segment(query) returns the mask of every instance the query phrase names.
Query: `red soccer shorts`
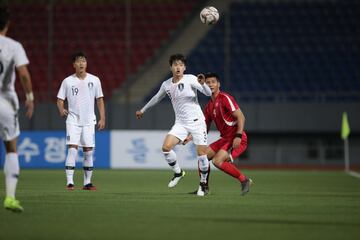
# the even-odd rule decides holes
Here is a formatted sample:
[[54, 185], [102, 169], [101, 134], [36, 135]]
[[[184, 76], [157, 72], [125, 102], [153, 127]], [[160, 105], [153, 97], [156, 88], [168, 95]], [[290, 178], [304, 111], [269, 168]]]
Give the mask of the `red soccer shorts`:
[[[209, 146], [213, 151], [217, 153], [220, 149], [227, 151], [232, 147], [233, 141], [234, 138], [220, 138], [220, 139], [214, 142]], [[238, 157], [246, 150], [247, 146], [247, 135], [244, 133], [243, 132], [241, 143], [238, 148], [232, 150], [231, 154], [233, 158], [237, 158]]]

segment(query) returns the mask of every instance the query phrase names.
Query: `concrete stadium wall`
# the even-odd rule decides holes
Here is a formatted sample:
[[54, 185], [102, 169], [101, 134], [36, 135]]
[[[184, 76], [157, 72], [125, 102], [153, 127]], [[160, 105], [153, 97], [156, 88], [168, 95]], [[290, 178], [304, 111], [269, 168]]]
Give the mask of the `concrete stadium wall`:
[[[350, 143], [350, 159], [352, 163], [360, 166], [360, 103], [346, 104], [313, 104], [299, 103], [295, 104], [283, 103], [243, 103], [241, 107], [246, 117], [246, 127], [249, 137], [249, 148], [239, 162], [252, 165], [262, 164], [279, 165], [277, 166], [300, 164], [325, 166], [326, 165], [343, 166], [343, 143], [340, 138], [341, 118], [342, 111], [347, 111], [351, 128]], [[170, 102], [164, 101], [148, 111], [141, 120], [135, 120], [135, 111], [143, 106], [136, 105], [123, 105], [107, 103], [107, 128], [111, 130], [169, 130], [174, 120], [174, 115]], [[23, 108], [21, 112], [21, 129], [26, 130], [65, 130], [65, 120], [59, 117], [55, 104], [38, 104], [33, 120], [25, 120]]]
[[[340, 131], [341, 123], [341, 116], [343, 111], [347, 111], [351, 129], [353, 134], [360, 134], [360, 103], [345, 103], [341, 104], [337, 103], [332, 104], [327, 103], [245, 103], [240, 106], [246, 117], [246, 130], [250, 132], [263, 133], [335, 133]], [[166, 130], [170, 128], [174, 121], [174, 115], [172, 107], [169, 101], [165, 100], [145, 113], [144, 117], [139, 121], [135, 119], [135, 111], [143, 106], [141, 105], [128, 105], [107, 103], [106, 107], [107, 117], [107, 129], [151, 129]], [[25, 130], [60, 130], [65, 128], [65, 121], [59, 117], [55, 103], [37, 104], [33, 120], [29, 120], [25, 118], [24, 109], [21, 107], [20, 118], [21, 128]]]

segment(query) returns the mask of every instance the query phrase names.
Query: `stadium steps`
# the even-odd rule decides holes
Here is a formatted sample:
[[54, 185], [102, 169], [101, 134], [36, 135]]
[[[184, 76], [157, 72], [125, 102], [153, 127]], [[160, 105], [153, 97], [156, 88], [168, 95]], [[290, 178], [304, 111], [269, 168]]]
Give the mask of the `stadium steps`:
[[[195, 7], [191, 17], [182, 28], [181, 30], [168, 45], [161, 49], [161, 53], [149, 62], [147, 66], [137, 75], [129, 79], [117, 93], [113, 95], [113, 100], [116, 102], [123, 103], [129, 101], [133, 103], [140, 103], [144, 101], [144, 97], [152, 93], [158, 85], [160, 81], [164, 80], [169, 74], [169, 66], [168, 62], [169, 56], [175, 53], [181, 53], [187, 56], [196, 47], [199, 42], [207, 33], [212, 27], [202, 24], [199, 18], [199, 13], [202, 7], [210, 5], [216, 6], [220, 13], [220, 15], [228, 8], [228, 1], [214, 0], [202, 2], [197, 8]], [[191, 65], [188, 65], [188, 73], [197, 74], [198, 72], [191, 71]]]

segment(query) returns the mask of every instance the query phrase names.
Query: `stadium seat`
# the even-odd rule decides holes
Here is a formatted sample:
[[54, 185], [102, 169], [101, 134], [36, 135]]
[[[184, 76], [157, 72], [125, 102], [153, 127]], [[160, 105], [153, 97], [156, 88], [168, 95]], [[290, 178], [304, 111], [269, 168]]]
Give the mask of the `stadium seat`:
[[223, 89], [233, 92], [240, 92], [236, 95], [250, 95], [254, 97], [249, 101], [258, 101], [255, 99], [267, 99], [260, 96], [273, 95], [275, 100], [280, 96], [284, 96], [292, 101], [303, 101], [309, 95], [318, 96], [318, 100], [325, 101], [329, 95], [332, 102], [338, 94], [340, 102], [346, 99], [346, 95], [353, 96], [360, 96], [359, 85], [360, 34], [360, 21], [359, 17], [360, 5], [356, 0], [348, 1], [326, 1], [322, 2], [308, 1], [290, 1], [280, 2], [276, 1], [232, 2], [229, 12], [226, 17], [230, 17], [231, 23], [229, 65], [225, 66], [225, 55], [224, 48], [225, 30], [224, 17], [218, 22], [200, 42], [188, 57], [188, 64], [193, 72], [216, 71], [224, 78], [226, 69], [229, 74], [229, 79], [224, 79]]
[[[49, 81], [51, 84], [52, 94], [56, 94], [62, 80], [73, 72], [70, 57], [73, 52], [79, 50], [84, 50], [89, 58], [89, 71], [99, 75], [103, 83], [104, 92], [110, 97], [113, 90], [119, 88], [126, 77], [124, 68], [125, 64], [126, 18], [126, 3], [109, 1], [79, 2], [64, 1], [60, 0], [53, 3], [53, 18], [49, 19], [48, 5], [42, 1], [30, 1], [26, 3], [11, 3], [10, 7], [12, 14], [12, 27], [9, 33], [11, 37], [20, 41], [24, 45], [31, 63], [30, 69], [34, 80], [34, 90], [38, 100], [52, 100], [56, 97], [48, 99], [49, 91]], [[192, 9], [195, 3], [191, 1], [187, 2], [168, 1], [164, 0], [155, 2], [141, 1], [131, 2], [131, 56], [129, 60], [131, 64], [130, 75], [135, 74], [141, 66], [153, 56], [157, 49], [161, 47], [171, 35], [173, 31]], [[48, 50], [49, 34], [49, 22], [52, 22], [52, 52]], [[22, 88], [17, 84], [17, 89], [22, 96]], [[48, 67], [48, 62], [52, 62], [52, 68]], [[48, 76], [52, 76], [52, 79], [48, 80]], [[49, 75], [48, 71], [52, 71]]]

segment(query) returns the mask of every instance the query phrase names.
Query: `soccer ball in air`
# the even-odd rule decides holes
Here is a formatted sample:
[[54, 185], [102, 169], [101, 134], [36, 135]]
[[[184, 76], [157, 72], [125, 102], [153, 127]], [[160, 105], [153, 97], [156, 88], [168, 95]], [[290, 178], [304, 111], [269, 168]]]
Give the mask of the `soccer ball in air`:
[[219, 19], [219, 14], [218, 10], [214, 7], [210, 6], [206, 6], [208, 7], [203, 8], [201, 12], [200, 13], [200, 18], [202, 22], [208, 25], [211, 25], [216, 23]]

